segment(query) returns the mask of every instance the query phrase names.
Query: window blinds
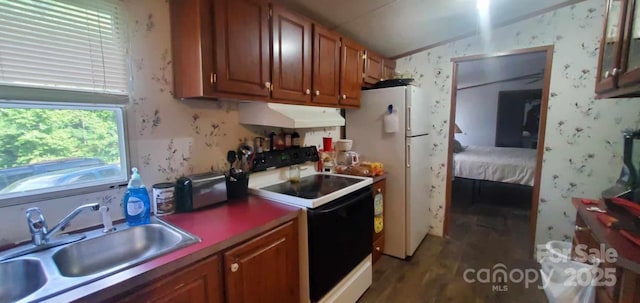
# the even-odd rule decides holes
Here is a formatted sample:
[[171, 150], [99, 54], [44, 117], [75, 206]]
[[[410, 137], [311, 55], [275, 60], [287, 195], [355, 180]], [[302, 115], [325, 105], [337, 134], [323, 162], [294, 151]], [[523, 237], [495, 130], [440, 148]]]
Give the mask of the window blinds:
[[128, 95], [128, 72], [126, 54], [123, 41], [123, 27], [124, 19], [121, 15], [121, 9], [116, 0], [0, 0], [0, 85], [15, 87], [27, 87], [117, 95]]

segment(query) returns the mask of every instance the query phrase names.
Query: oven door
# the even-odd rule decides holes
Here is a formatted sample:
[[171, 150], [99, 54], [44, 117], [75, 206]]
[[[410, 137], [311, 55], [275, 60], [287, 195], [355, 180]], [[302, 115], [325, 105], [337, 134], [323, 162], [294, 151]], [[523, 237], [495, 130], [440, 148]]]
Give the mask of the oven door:
[[373, 221], [373, 199], [370, 186], [360, 190], [316, 208], [307, 210], [308, 227], [310, 298], [312, 302], [318, 301], [335, 286], [362, 261], [371, 253], [372, 247]]

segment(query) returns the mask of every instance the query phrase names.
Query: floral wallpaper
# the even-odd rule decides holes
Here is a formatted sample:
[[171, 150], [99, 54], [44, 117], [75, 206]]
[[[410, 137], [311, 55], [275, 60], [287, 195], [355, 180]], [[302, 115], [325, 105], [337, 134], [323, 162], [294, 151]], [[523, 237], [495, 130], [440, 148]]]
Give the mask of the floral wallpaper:
[[[247, 140], [251, 143], [255, 136], [264, 136], [272, 131], [279, 133], [281, 129], [242, 125], [238, 123], [237, 101], [189, 100], [179, 100], [173, 97], [173, 77], [172, 73], [169, 5], [167, 0], [124, 0], [123, 4], [128, 20], [130, 67], [132, 75], [130, 102], [127, 107], [127, 122], [131, 165], [138, 167], [148, 189], [156, 183], [176, 180], [180, 176], [203, 172], [225, 170], [227, 149], [236, 149], [240, 142]], [[0, 214], [0, 233], [0, 245], [28, 239], [29, 235], [24, 213], [28, 207], [39, 206], [50, 224], [54, 224], [80, 204], [98, 201], [110, 207], [112, 218], [119, 219], [123, 217], [121, 205], [124, 189], [96, 193], [1, 208]], [[298, 129], [304, 145], [320, 145], [324, 136], [330, 136], [337, 140], [340, 136], [340, 128]], [[83, 214], [69, 226], [72, 230], [102, 223], [98, 214]]]
[[621, 131], [628, 128], [640, 129], [640, 98], [594, 100], [594, 91], [600, 35], [606, 1], [589, 0], [493, 30], [488, 37], [474, 36], [446, 44], [397, 60], [398, 71], [414, 78], [418, 84], [431, 94], [431, 112], [424, 113], [426, 118], [432, 121], [432, 143], [434, 147], [429, 155], [432, 159], [429, 192], [431, 234], [441, 235], [443, 230], [449, 121], [452, 64], [450, 58], [550, 45], [554, 45], [554, 49], [549, 102], [541, 180], [541, 187], [536, 235], [536, 243], [544, 243], [550, 240], [570, 240], [573, 234], [576, 212], [570, 201], [573, 196], [599, 197], [601, 191], [613, 184], [618, 176], [622, 162], [623, 145]]

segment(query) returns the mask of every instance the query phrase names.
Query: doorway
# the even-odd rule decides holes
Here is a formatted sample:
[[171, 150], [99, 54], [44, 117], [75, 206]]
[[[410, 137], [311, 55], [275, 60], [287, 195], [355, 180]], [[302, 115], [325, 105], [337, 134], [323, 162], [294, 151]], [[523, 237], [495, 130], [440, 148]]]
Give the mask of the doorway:
[[[540, 180], [553, 50], [553, 46], [545, 46], [502, 53], [471, 56], [452, 59], [453, 65], [448, 159], [447, 164], [446, 204], [444, 222], [444, 236], [450, 236], [473, 229], [456, 230], [457, 224], [475, 224], [480, 227], [497, 230], [497, 235], [507, 235], [508, 239], [516, 239], [513, 245], [517, 245], [529, 259], [533, 257], [540, 185]], [[462, 222], [455, 217], [462, 214], [474, 222]]]

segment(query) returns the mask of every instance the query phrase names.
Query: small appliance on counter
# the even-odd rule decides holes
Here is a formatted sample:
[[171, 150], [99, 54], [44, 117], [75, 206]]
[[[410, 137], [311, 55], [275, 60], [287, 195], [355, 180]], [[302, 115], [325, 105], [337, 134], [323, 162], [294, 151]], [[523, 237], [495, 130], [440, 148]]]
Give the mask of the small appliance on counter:
[[181, 212], [187, 212], [227, 201], [227, 189], [224, 175], [220, 173], [204, 173], [178, 178], [176, 185], [176, 192], [177, 210]]

